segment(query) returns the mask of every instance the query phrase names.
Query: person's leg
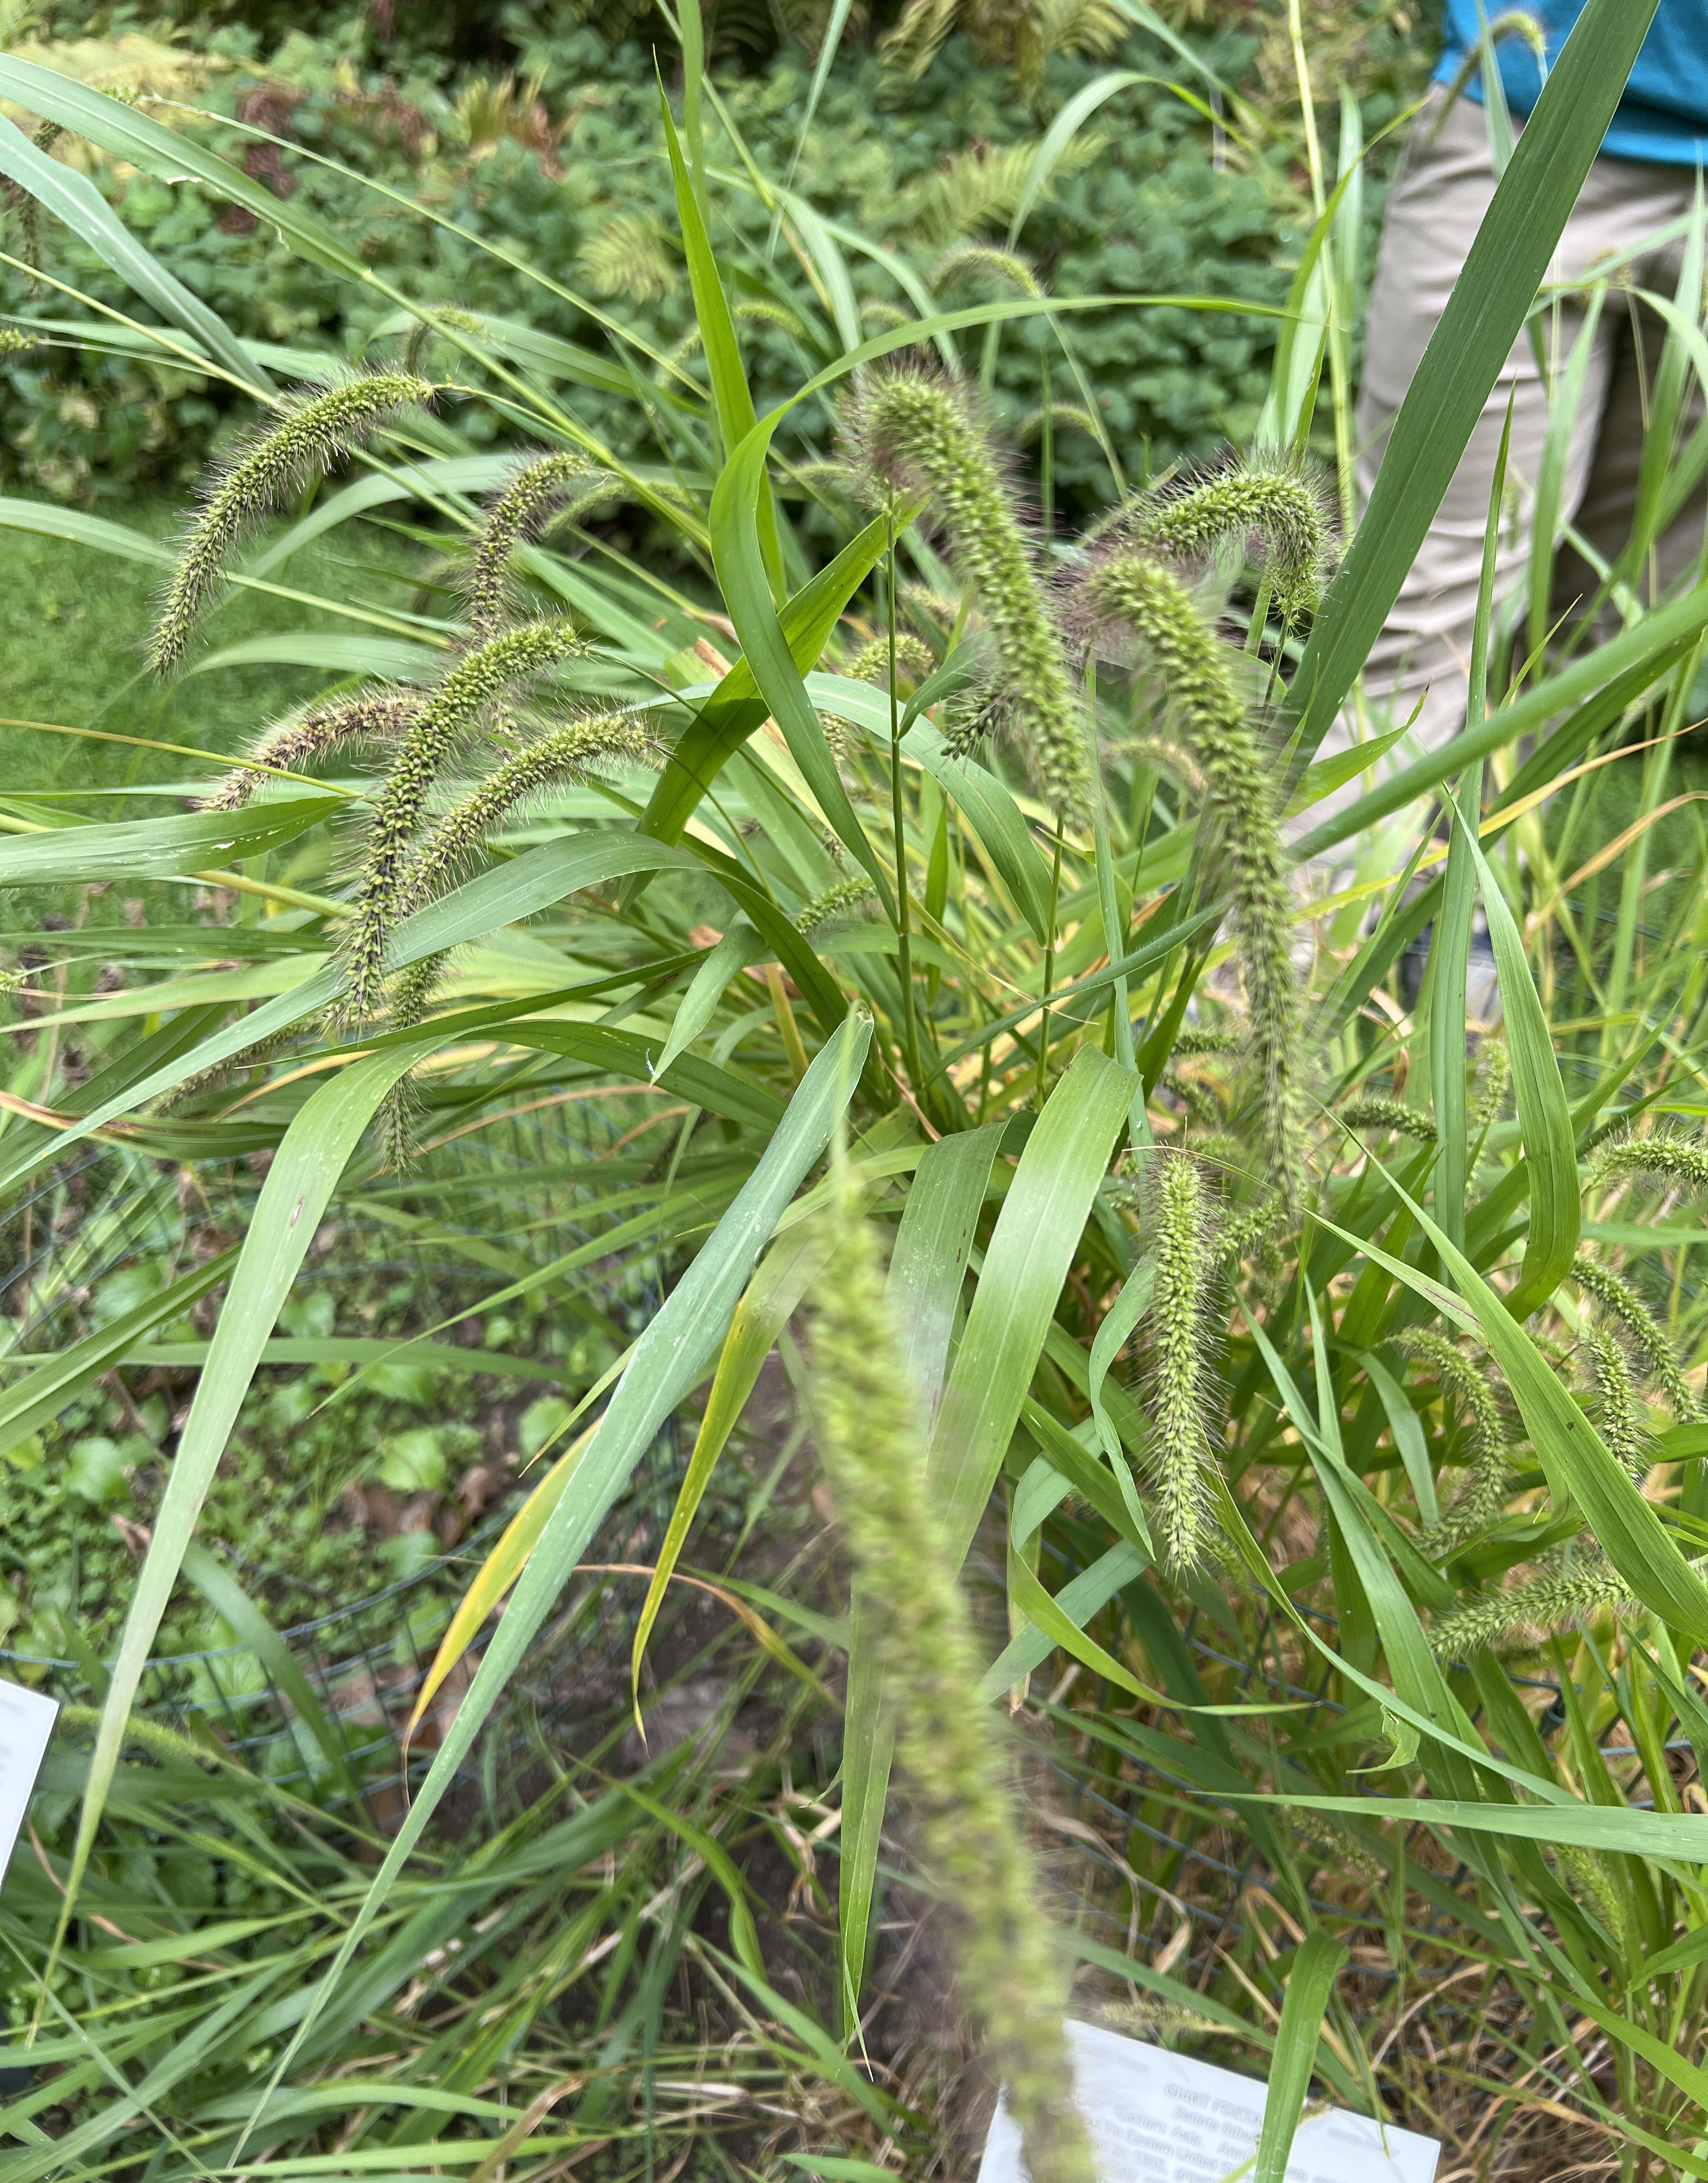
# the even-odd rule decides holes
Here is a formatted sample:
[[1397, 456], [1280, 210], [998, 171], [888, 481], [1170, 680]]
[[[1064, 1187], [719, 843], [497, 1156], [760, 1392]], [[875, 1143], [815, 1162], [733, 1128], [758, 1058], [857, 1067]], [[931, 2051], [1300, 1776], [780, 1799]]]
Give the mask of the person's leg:
[[[1635, 517], [1651, 400], [1666, 336], [1666, 321], [1633, 297], [1610, 300], [1622, 330], [1595, 449], [1577, 519], [1578, 531], [1605, 561], [1616, 562], [1629, 543]], [[1622, 184], [1622, 224], [1655, 230], [1687, 208], [1694, 177], [1688, 181], [1628, 162], [1601, 161], [1605, 186]], [[1659, 596], [1700, 563], [1708, 503], [1699, 487], [1656, 542], [1638, 580], [1643, 597]], [[1635, 286], [1671, 298], [1677, 290], [1683, 261], [1683, 241], [1677, 239], [1639, 259], [1630, 270]], [[1599, 580], [1588, 563], [1570, 548], [1562, 548], [1555, 569], [1554, 608], [1556, 617], [1594, 594]], [[1700, 385], [1692, 370], [1679, 425], [1686, 432], [1700, 421], [1704, 407]], [[1608, 635], [1616, 632], [1616, 616], [1608, 615]]]

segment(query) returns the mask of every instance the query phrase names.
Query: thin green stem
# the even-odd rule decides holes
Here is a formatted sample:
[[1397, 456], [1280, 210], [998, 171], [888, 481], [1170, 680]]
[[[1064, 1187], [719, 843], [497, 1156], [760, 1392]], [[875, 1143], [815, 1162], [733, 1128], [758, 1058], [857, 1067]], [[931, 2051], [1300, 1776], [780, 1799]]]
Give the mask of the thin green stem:
[[1062, 824], [1059, 819], [1056, 827], [1053, 853], [1051, 901], [1044, 967], [1043, 988], [1045, 1001], [1040, 1024], [1036, 1084], [1037, 1100], [1041, 1109], [1045, 1096], [1051, 1014], [1047, 997], [1053, 986], [1062, 853]]
[[911, 953], [911, 905], [906, 861], [905, 813], [901, 756], [901, 726], [897, 683], [896, 560], [893, 517], [887, 525], [886, 584], [886, 613], [890, 737], [890, 778], [898, 905], [898, 974], [901, 990], [902, 1034], [908, 1071], [916, 1091], [925, 1083], [918, 1038]]

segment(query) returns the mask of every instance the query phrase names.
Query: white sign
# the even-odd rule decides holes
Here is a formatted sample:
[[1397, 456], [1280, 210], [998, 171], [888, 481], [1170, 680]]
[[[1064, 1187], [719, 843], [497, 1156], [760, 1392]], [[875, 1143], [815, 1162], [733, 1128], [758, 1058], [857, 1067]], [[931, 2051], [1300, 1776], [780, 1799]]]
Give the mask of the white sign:
[[[1088, 2025], [1068, 2023], [1078, 2102], [1091, 2134], [1100, 2183], [1249, 2183], [1262, 2127], [1266, 2087], [1262, 2082]], [[1287, 2183], [1433, 2183], [1440, 2147], [1420, 2136], [1339, 2109], [1300, 2121], [1286, 2172]], [[1000, 2102], [979, 2169], [978, 2183], [1024, 2183], [1020, 2133]]]
[[3, 1876], [24, 1819], [58, 1708], [58, 1702], [19, 1685], [0, 1679], [0, 1880]]

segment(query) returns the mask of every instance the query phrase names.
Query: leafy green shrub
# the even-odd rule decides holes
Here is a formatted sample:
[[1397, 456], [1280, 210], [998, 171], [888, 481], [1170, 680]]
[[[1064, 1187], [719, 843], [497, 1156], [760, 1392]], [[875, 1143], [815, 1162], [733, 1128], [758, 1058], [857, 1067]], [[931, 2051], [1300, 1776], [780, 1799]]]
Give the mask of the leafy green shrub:
[[[507, 19], [520, 76], [561, 121], [507, 135], [532, 108], [507, 92], [493, 122], [441, 69], [395, 80], [354, 67], [365, 33], [360, 19], [314, 39], [293, 32], [260, 64], [253, 33], [228, 28], [208, 36], [209, 55], [228, 64], [198, 95], [207, 108], [283, 136], [280, 147], [177, 111], [169, 118], [259, 175], [286, 205], [323, 220], [372, 271], [427, 304], [523, 318], [541, 331], [608, 353], [601, 321], [607, 312], [667, 356], [691, 333], [693, 310], [665, 177], [651, 47], [517, 14]], [[723, 86], [729, 111], [757, 158], [826, 215], [846, 221], [927, 280], [957, 238], [1006, 228], [1045, 120], [1100, 75], [1091, 61], [1052, 60], [1043, 110], [957, 36], [912, 85], [851, 43], [837, 60], [796, 159], [809, 70], [792, 53]], [[1178, 292], [1278, 305], [1307, 208], [1287, 145], [1258, 135], [1217, 164], [1203, 118], [1159, 80], [1123, 89], [1070, 147], [1021, 238], [1046, 284], [1070, 294]], [[57, 335], [47, 348], [8, 361], [8, 463], [22, 483], [65, 499], [114, 498], [145, 482], [186, 482], [202, 468], [230, 397], [172, 362], [99, 353]], [[95, 160], [93, 176], [134, 232], [244, 340], [356, 358], [396, 314], [293, 253], [254, 211], [226, 204], [193, 177], [164, 182]], [[1088, 396], [1128, 477], [1250, 435], [1265, 391], [1273, 337], [1269, 321], [1183, 310], [1111, 313], [1073, 330]], [[743, 196], [721, 204], [719, 245], [744, 266], [744, 284], [783, 307], [743, 325], [757, 393], [776, 400], [824, 355], [824, 305], [790, 253], [774, 251], [767, 207]], [[995, 360], [995, 393], [1003, 419], [1037, 447], [1039, 366], [1053, 337], [1023, 324], [1004, 334]], [[1099, 442], [1066, 414], [1054, 449], [1055, 489], [1081, 511], [1100, 504], [1112, 482]], [[83, 243], [48, 221], [47, 269], [105, 304], [131, 310], [125, 291]], [[583, 402], [585, 421], [622, 456], [644, 444], [627, 392]], [[876, 258], [854, 253], [849, 272], [869, 327], [907, 299]], [[1115, 61], [1203, 89], [1166, 47], [1135, 33]], [[22, 320], [65, 318], [68, 304], [7, 272], [0, 298]], [[1258, 42], [1237, 31], [1206, 42], [1205, 64], [1241, 81]], [[1368, 125], [1391, 117], [1399, 82], [1373, 76]], [[431, 225], [367, 186], [376, 180], [435, 214]], [[476, 435], [505, 430], [499, 420], [469, 419]], [[494, 258], [487, 243], [515, 254], [516, 270]]]

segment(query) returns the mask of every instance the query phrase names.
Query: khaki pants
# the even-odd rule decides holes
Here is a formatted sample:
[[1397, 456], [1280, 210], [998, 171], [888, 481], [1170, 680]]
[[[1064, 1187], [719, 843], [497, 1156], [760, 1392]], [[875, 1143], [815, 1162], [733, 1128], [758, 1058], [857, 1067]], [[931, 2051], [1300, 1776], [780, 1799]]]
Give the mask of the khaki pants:
[[[1438, 747], [1463, 726], [1471, 643], [1489, 495], [1510, 396], [1514, 402], [1508, 480], [1518, 492], [1520, 522], [1516, 540], [1504, 524], [1497, 599], [1522, 578], [1533, 497], [1547, 424], [1547, 399], [1528, 333], [1516, 344], [1366, 667], [1366, 687], [1377, 726], [1400, 725], [1423, 698], [1410, 752]], [[1388, 434], [1495, 189], [1483, 108], [1461, 97], [1430, 142], [1440, 111], [1439, 91], [1415, 123], [1389, 208], [1368, 315], [1367, 359], [1356, 416], [1360, 501], [1368, 500]], [[1666, 329], [1657, 314], [1614, 292], [1603, 307], [1570, 437], [1561, 514], [1606, 560], [1615, 558], [1630, 535], [1642, 453], [1645, 387], [1651, 385]], [[1691, 211], [1695, 170], [1603, 157], [1595, 161], [1559, 244], [1550, 279], [1579, 281], [1614, 253], [1638, 253], [1612, 279], [1672, 297], [1683, 266], [1683, 237], [1643, 247], [1657, 230]], [[1661, 588], [1686, 570], [1703, 550], [1703, 508], [1699, 497], [1659, 542], [1655, 558]], [[1562, 367], [1585, 318], [1571, 297], [1542, 320], [1551, 371]], [[1588, 564], [1564, 551], [1557, 561], [1552, 620], [1595, 588]]]

